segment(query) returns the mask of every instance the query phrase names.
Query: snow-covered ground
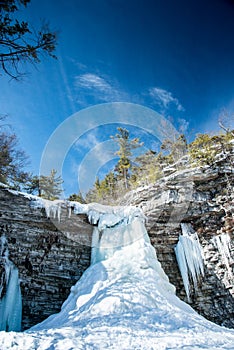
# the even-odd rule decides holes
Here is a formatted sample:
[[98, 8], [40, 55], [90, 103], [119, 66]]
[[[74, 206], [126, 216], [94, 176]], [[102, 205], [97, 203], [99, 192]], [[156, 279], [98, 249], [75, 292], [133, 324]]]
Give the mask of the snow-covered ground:
[[81, 206], [76, 207], [77, 212], [86, 212], [89, 216], [91, 221], [97, 224], [93, 237], [92, 264], [84, 273], [80, 280], [72, 287], [70, 295], [63, 305], [60, 313], [51, 316], [40, 324], [23, 333], [9, 332], [0, 332], [0, 349], [27, 350], [72, 350], [116, 349], [120, 350], [141, 349], [156, 349], [161, 350], [168, 349], [234, 349], [234, 331], [214, 324], [201, 317], [189, 306], [177, 298], [175, 294], [175, 288], [169, 282], [157, 259], [155, 251], [151, 245], [144, 224], [144, 219], [140, 212], [131, 208], [106, 208], [99, 206]]

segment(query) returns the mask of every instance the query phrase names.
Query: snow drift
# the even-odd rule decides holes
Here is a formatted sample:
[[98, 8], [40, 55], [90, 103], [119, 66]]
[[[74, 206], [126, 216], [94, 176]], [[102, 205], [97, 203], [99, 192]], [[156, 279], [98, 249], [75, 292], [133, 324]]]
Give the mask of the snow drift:
[[77, 203], [72, 203], [76, 213], [86, 213], [91, 223], [95, 224], [92, 247], [92, 264], [84, 273], [80, 280], [72, 287], [70, 295], [63, 305], [60, 313], [51, 316], [46, 320], [23, 333], [0, 333], [0, 349], [31, 349], [54, 349], [58, 350], [85, 349], [185, 349], [234, 349], [234, 331], [213, 324], [197, 314], [192, 308], [177, 298], [175, 294], [175, 288], [169, 282], [156, 256], [155, 250], [151, 245], [144, 223], [144, 217], [139, 210], [133, 207], [106, 207], [98, 205], [81, 205]]

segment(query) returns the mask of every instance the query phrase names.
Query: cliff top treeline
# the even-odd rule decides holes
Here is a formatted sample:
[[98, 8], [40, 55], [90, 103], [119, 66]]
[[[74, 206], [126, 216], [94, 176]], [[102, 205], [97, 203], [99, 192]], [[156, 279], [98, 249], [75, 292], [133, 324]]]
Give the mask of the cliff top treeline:
[[[116, 153], [118, 160], [109, 172], [102, 179], [97, 176], [93, 187], [84, 195], [80, 193], [74, 193], [70, 195], [68, 199], [73, 201], [86, 202], [97, 202], [105, 204], [112, 204], [130, 190], [156, 182], [168, 173], [169, 169], [173, 168], [176, 170], [182, 169], [189, 165], [200, 166], [208, 165], [212, 167], [216, 162], [218, 156], [230, 156], [233, 152], [233, 146], [234, 132], [228, 128], [216, 135], [202, 134], [198, 134], [193, 142], [188, 143], [184, 134], [178, 134], [164, 140], [161, 145], [159, 151], [155, 151], [150, 149], [143, 153], [137, 152], [141, 155], [135, 156], [135, 149], [142, 149], [143, 143], [139, 138], [131, 138], [129, 130], [118, 126], [116, 135], [110, 137], [117, 145], [118, 149]], [[64, 181], [55, 169], [51, 169], [50, 175], [42, 175], [38, 176], [24, 170], [28, 163], [28, 158], [25, 153], [19, 148], [17, 137], [11, 130], [2, 117], [0, 128], [0, 181], [14, 189], [24, 191], [31, 194], [35, 194], [41, 197], [52, 200], [60, 198], [62, 191], [61, 185]], [[230, 166], [233, 165], [232, 157], [229, 157]]]

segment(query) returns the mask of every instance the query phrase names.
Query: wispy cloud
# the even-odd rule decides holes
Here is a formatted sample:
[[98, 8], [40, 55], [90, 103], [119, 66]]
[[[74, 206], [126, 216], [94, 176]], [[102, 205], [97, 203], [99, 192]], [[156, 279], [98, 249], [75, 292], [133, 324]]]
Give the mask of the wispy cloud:
[[149, 93], [150, 97], [154, 100], [154, 102], [160, 106], [164, 109], [168, 109], [170, 107], [174, 105], [178, 111], [184, 111], [184, 108], [177, 98], [174, 97], [172, 93], [168, 91], [161, 88], [155, 87], [153, 87], [149, 89]]
[[76, 86], [81, 87], [83, 87], [89, 89], [97, 89], [104, 92], [108, 92], [113, 89], [112, 88], [110, 84], [104, 79], [96, 74], [87, 73], [76, 77], [76, 83], [75, 81]]
[[86, 151], [94, 147], [98, 144], [100, 143], [100, 141], [99, 139], [96, 131], [92, 130], [93, 131], [84, 136], [86, 137], [81, 137], [74, 145], [74, 149], [75, 147], [76, 151], [83, 152], [85, 149]]
[[107, 75], [99, 73], [87, 72], [87, 71], [75, 76], [74, 81], [75, 94], [76, 96], [75, 101], [81, 105], [86, 106], [84, 105], [100, 102], [131, 102], [135, 103], [144, 104], [145, 97], [150, 97], [153, 103], [161, 107], [162, 111], [164, 111], [170, 108], [175, 108], [179, 111], [184, 111], [184, 108], [177, 98], [170, 92], [161, 88], [157, 87], [152, 87], [147, 90], [147, 94], [140, 92], [134, 95], [130, 94], [121, 88], [117, 80]]
[[109, 79], [93, 73], [85, 73], [75, 77], [75, 87], [77, 90], [81, 90], [87, 94], [92, 96], [97, 100], [108, 102], [121, 101], [126, 100], [127, 94], [116, 86], [117, 84]]

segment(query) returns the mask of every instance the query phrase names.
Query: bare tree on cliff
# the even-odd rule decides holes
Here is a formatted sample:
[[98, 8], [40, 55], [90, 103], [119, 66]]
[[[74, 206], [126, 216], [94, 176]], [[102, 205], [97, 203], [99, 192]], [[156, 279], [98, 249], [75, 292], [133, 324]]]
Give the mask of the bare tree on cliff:
[[10, 131], [9, 125], [4, 122], [5, 117], [0, 117], [0, 182], [10, 185], [16, 189], [20, 189], [21, 184], [28, 181], [29, 174], [23, 170], [28, 163], [28, 158], [23, 150], [18, 147], [18, 140], [16, 135]]
[[49, 30], [48, 24], [44, 23], [38, 31], [30, 27], [28, 22], [22, 20], [18, 20], [15, 15], [22, 6], [26, 7], [31, 0], [0, 0], [0, 67], [3, 72], [12, 78], [17, 79], [23, 75], [20, 71], [20, 65], [23, 63], [29, 63], [34, 64], [40, 62], [41, 55], [45, 54], [55, 58], [54, 52], [57, 42], [56, 33]]
[[223, 109], [219, 116], [219, 120], [218, 120], [220, 128], [224, 130], [226, 134], [230, 133], [234, 138], [234, 132], [233, 128], [234, 122], [234, 114], [230, 114], [226, 109]]

